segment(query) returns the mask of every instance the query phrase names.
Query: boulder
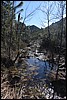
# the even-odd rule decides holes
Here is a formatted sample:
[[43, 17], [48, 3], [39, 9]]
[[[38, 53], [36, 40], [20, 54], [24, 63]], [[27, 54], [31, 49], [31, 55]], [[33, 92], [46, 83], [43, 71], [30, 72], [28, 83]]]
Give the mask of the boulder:
[[58, 80], [52, 81], [52, 85], [54, 88], [54, 92], [56, 92], [59, 97], [59, 93], [61, 96], [62, 97], [66, 96], [66, 80], [60, 79]]
[[1, 58], [1, 64], [2, 62], [5, 66], [5, 67], [9, 68], [10, 66], [14, 66], [14, 61], [12, 59], [6, 58]]

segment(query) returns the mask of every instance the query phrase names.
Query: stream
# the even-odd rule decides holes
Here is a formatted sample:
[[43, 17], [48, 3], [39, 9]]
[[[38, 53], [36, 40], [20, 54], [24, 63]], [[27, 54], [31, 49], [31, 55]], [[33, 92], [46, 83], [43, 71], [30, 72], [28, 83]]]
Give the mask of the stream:
[[[47, 75], [49, 74], [51, 70], [52, 64], [50, 62], [50, 68], [49, 66], [49, 62], [48, 61], [44, 61], [40, 60], [35, 57], [31, 57], [26, 60], [28, 63], [29, 67], [31, 67], [30, 64], [33, 66], [35, 66], [36, 69], [35, 69], [38, 74], [34, 76], [34, 78], [43, 79], [43, 78], [47, 79], [49, 77]], [[53, 70], [55, 71], [57, 67], [55, 64]]]
[[[44, 61], [40, 60], [35, 57], [31, 57], [27, 59], [28, 64], [31, 69], [34, 65], [35, 69], [34, 71], [35, 71], [39, 74], [35, 75], [35, 73], [32, 78], [34, 78], [34, 80], [38, 80], [36, 79], [40, 80], [40, 79], [44, 81], [45, 82], [47, 82], [45, 83], [49, 86], [48, 87], [47, 91], [51, 90], [49, 91], [52, 91], [50, 93], [55, 90], [52, 90], [52, 86], [51, 79], [49, 79], [49, 77], [51, 70], [52, 65], [50, 62], [50, 68], [49, 66], [49, 62], [48, 61]], [[54, 96], [54, 100], [55, 98], [59, 99], [57, 98], [61, 99], [59, 98], [66, 96], [65, 95], [65, 90], [62, 94], [61, 89], [61, 88], [64, 89], [64, 88], [65, 81], [63, 79], [62, 82], [61, 84], [62, 84], [62, 86], [60, 85], [58, 88], [58, 86], [60, 83], [59, 84], [55, 83], [57, 84], [56, 89], [56, 93], [61, 94], [61, 97], [58, 95]], [[54, 64], [54, 66], [52, 70], [55, 72], [56, 72], [57, 67], [58, 66]], [[53, 95], [50, 95], [50, 99], [51, 98], [53, 98], [51, 96]], [[49, 98], [49, 97], [46, 96], [46, 98]], [[47, 96], [49, 93], [47, 92]], [[61, 83], [61, 79], [60, 81]], [[63, 85], [62, 83], [64, 83]], [[50, 75], [50, 77], [51, 77], [51, 76]], [[36, 81], [36, 83], [37, 83], [37, 82]], [[42, 85], [42, 87], [43, 87], [43, 86]], [[63, 96], [62, 95], [63, 93]], [[65, 98], [66, 98], [67, 97], [65, 97]]]
[[[33, 88], [35, 91], [36, 89], [34, 88], [37, 88], [38, 92], [39, 90], [41, 94], [42, 92], [41, 96], [42, 98], [42, 95], [46, 97], [47, 99], [52, 98], [54, 90], [54, 86], [52, 86], [52, 81], [51, 83], [52, 79], [49, 79], [49, 75], [51, 78], [50, 72], [51, 74], [51, 70], [52, 64], [51, 62], [49, 67], [49, 62], [47, 61], [45, 61], [41, 58], [45, 55], [42, 53], [37, 53], [35, 56], [35, 52], [30, 51], [30, 52], [29, 55], [30, 53], [29, 57], [25, 58], [24, 60], [27, 65], [27, 69], [25, 70], [28, 70], [24, 73], [23, 74], [23, 75], [26, 74], [25, 76], [26, 76], [31, 80], [27, 80], [26, 84], [27, 82], [27, 87], [30, 88], [34, 87]], [[57, 87], [55, 88], [60, 90], [58, 90], [59, 92], [58, 93], [59, 95], [61, 93], [61, 95], [63, 94], [63, 92], [62, 94], [61, 91], [61, 86], [63, 90], [64, 88], [66, 87], [62, 87], [65, 85], [63, 84], [63, 86], [62, 86], [58, 84], [57, 83]], [[55, 74], [57, 67], [57, 65], [53, 64], [54, 66], [52, 70], [53, 71], [55, 72], [52, 74]], [[61, 98], [63, 97], [58, 95], [57, 94], [55, 96], [54, 94], [54, 99], [57, 98]], [[65, 91], [63, 91], [64, 93], [64, 95], [63, 96], [65, 96]], [[64, 83], [64, 80], [62, 80], [63, 82], [62, 83]], [[58, 92], [57, 91], [57, 90], [56, 90], [56, 94]], [[38, 93], [37, 91], [36, 95]]]

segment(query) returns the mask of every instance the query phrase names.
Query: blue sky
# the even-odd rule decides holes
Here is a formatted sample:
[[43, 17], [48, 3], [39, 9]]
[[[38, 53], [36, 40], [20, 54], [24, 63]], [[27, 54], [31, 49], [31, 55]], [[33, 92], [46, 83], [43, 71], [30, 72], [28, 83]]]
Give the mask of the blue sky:
[[[23, 17], [23, 19], [19, 21], [23, 22], [23, 20], [25, 18], [25, 10], [27, 6], [28, 6], [28, 8], [26, 12], [26, 17], [30, 13], [35, 9], [41, 4], [40, 8], [39, 9], [42, 9], [46, 11], [48, 11], [46, 10], [47, 9], [48, 3], [47, 1], [45, 2], [45, 1], [23, 1], [23, 6], [21, 6], [22, 7], [17, 9], [18, 12], [22, 8], [24, 9], [23, 12], [21, 12], [21, 17]], [[28, 17], [25, 22], [26, 25], [35, 25], [38, 26], [40, 29], [41, 27], [46, 27], [47, 26], [47, 20], [46, 19], [47, 18], [46, 14], [44, 13], [41, 10], [37, 10], [34, 13], [31, 19], [30, 18], [31, 16]], [[57, 4], [56, 5], [54, 1], [52, 1], [50, 2], [50, 6], [53, 3], [53, 6], [52, 6], [52, 14], [50, 15], [50, 18], [53, 18], [54, 16], [52, 16], [52, 14], [56, 14], [57, 13]], [[52, 24], [54, 22], [58, 21], [59, 19], [55, 19], [50, 21], [50, 24]], [[15, 5], [17, 5], [20, 1], [15, 1]], [[64, 13], [64, 18], [67, 15]], [[17, 16], [18, 16], [18, 14], [16, 15], [16, 20], [17, 20]], [[28, 6], [29, 5], [29, 6]], [[43, 6], [44, 6], [44, 7]], [[59, 14], [60, 15], [60, 14]], [[29, 20], [30, 19], [30, 20]]]

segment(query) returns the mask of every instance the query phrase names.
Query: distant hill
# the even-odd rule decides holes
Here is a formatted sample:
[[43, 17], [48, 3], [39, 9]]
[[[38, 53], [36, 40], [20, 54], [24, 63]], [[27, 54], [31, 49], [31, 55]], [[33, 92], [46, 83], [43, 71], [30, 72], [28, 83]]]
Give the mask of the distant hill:
[[[63, 21], [63, 33], [62, 30], [62, 18], [61, 20], [51, 24], [49, 27], [50, 33], [50, 39], [52, 42], [52, 44], [55, 43], [54, 46], [56, 43], [56, 47], [59, 47], [60, 46], [61, 38], [61, 32], [62, 34], [62, 47], [65, 48], [66, 48], [66, 18], [64, 18]], [[45, 28], [44, 28], [43, 32], [42, 36], [43, 35], [42, 41], [41, 44], [40, 43], [42, 50], [44, 47], [46, 46], [44, 46], [46, 41], [45, 40], [46, 37], [48, 37], [48, 27], [47, 27]], [[48, 42], [47, 40], [48, 45], [50, 42], [48, 44]]]
[[[51, 24], [49, 27], [50, 31], [50, 38], [54, 40], [56, 40], [59, 36], [59, 41], [61, 37], [62, 22], [62, 18], [61, 20]], [[62, 44], [64, 44], [65, 46], [66, 42], [66, 18], [63, 18], [63, 27], [62, 40]], [[47, 36], [48, 34], [48, 28], [47, 26], [44, 30], [43, 34], [44, 33], [43, 37], [44, 36]]]
[[[38, 42], [40, 40], [41, 41], [43, 37], [48, 35], [48, 27], [44, 28], [41, 28], [41, 29], [34, 25], [30, 25], [32, 26], [28, 26], [26, 27], [29, 35], [30, 35], [32, 42], [33, 40], [37, 41], [37, 39], [39, 39]], [[60, 31], [62, 19], [61, 20], [51, 24], [49, 27], [51, 36], [51, 39], [53, 39], [57, 38], [58, 34], [60, 38], [61, 29]], [[63, 18], [63, 30], [64, 28], [63, 32], [64, 30], [63, 34], [63, 37], [67, 36], [66, 35], [66, 18]]]
[[32, 25], [31, 26], [27, 26], [27, 29], [29, 27], [32, 34], [32, 32], [35, 32], [40, 30], [40, 28], [36, 27], [38, 26]]
[[[62, 19], [60, 21], [57, 21], [57, 22], [53, 23], [49, 27], [52, 32], [52, 29], [54, 29], [54, 31], [57, 31], [58, 32], [59, 30], [58, 30], [60, 27], [61, 26], [61, 21], [62, 21]], [[31, 26], [27, 26], [27, 28], [29, 27], [31, 31], [31, 32], [35, 32], [38, 31], [38, 32], [43, 30], [44, 32], [47, 30], [48, 27], [44, 28], [41, 29], [34, 25], [31, 25]], [[66, 28], [66, 17], [65, 18], [63, 18], [63, 24], [65, 29]], [[51, 29], [51, 28], [53, 28]], [[45, 34], [43, 33], [43, 34]]]
[[[48, 34], [48, 27], [44, 28], [41, 28], [41, 29], [38, 27], [34, 25], [28, 26], [25, 25], [25, 32], [22, 31], [23, 36], [22, 34], [23, 41], [24, 39], [25, 41], [28, 40], [31, 42], [31, 41], [36, 42], [34, 41], [38, 42], [37, 41], [40, 43], [44, 37], [46, 37]], [[60, 38], [61, 30], [61, 26], [62, 18], [61, 20], [51, 24], [49, 27], [50, 31], [50, 38], [56, 40], [59, 35], [59, 40]], [[63, 18], [63, 44], [67, 42], [65, 42], [66, 40], [65, 41], [66, 36], [66, 18]]]

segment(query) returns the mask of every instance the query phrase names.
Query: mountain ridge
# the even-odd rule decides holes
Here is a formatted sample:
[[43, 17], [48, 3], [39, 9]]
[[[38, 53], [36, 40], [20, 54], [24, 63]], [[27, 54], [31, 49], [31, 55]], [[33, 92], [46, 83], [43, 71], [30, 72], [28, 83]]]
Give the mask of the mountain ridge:
[[[38, 26], [34, 25], [28, 25], [25, 27], [31, 27], [31, 29], [35, 28], [40, 29], [44, 29], [48, 27], [47, 25], [45, 28], [39, 28]], [[61, 20], [60, 18], [60, 20], [55, 22], [50, 25], [50, 26], [58, 23], [61, 23], [62, 18]], [[63, 21], [67, 20], [66, 19], [66, 18], [67, 17], [63, 18]]]

